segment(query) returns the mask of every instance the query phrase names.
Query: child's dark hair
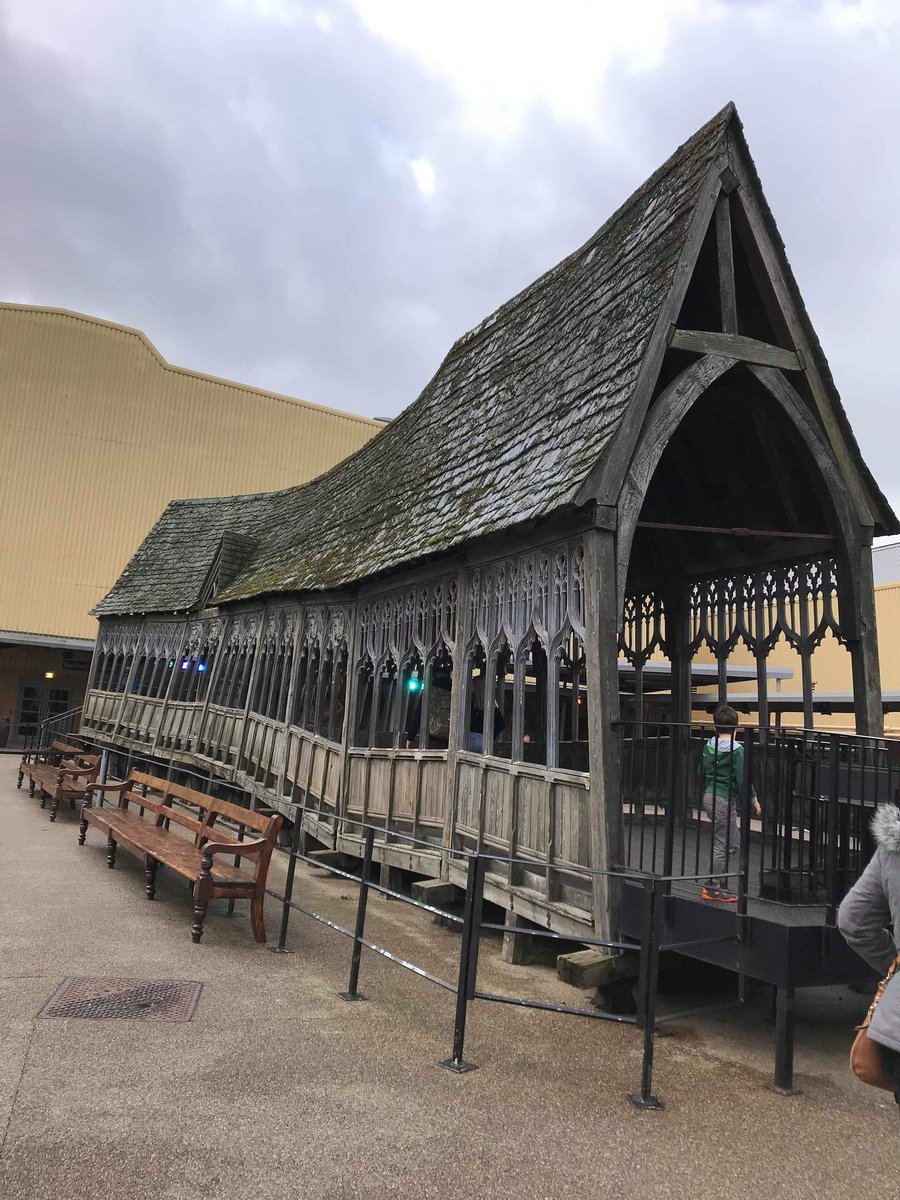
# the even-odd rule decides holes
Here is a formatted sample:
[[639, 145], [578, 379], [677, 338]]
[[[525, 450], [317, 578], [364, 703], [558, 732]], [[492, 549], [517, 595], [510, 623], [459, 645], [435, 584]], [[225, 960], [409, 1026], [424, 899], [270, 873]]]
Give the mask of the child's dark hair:
[[728, 732], [734, 730], [738, 723], [738, 715], [735, 709], [727, 705], [720, 705], [715, 711], [713, 717], [714, 724], [717, 732]]

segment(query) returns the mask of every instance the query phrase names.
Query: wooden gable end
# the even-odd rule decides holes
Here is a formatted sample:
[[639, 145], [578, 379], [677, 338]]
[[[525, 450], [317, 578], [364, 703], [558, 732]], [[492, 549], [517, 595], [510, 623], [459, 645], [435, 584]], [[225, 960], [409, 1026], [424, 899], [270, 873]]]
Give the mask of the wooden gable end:
[[615, 510], [634, 501], [627, 496], [648, 483], [635, 461], [642, 440], [675, 430], [657, 411], [663, 397], [673, 399], [666, 389], [702, 356], [716, 360], [681, 381], [681, 388], [694, 387], [698, 394], [736, 363], [769, 370], [766, 382], [809, 413], [825, 437], [861, 525], [880, 533], [900, 531], [897, 520], [863, 461], [819, 343], [804, 306], [748, 150], [736, 113], [732, 115], [700, 196], [671, 290], [663, 300], [626, 419], [621, 424], [613, 450], [604, 455], [584, 482], [578, 498], [583, 503], [592, 500], [611, 511], [600, 523], [616, 525]]

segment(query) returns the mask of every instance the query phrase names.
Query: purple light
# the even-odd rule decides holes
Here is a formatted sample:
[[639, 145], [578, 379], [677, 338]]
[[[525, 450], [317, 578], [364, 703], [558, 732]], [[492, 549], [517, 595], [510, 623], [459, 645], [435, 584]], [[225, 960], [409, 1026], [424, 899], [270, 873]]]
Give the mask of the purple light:
[[190, 659], [184, 659], [181, 661], [180, 668], [182, 670], [188, 670], [191, 665]]

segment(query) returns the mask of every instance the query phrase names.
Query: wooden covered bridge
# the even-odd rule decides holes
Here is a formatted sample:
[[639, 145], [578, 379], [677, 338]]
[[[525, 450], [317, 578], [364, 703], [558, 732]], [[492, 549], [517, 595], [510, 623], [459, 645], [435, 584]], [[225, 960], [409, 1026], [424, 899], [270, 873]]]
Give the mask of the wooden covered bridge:
[[421, 396], [371, 442], [316, 481], [283, 492], [171, 502], [104, 601], [82, 731], [107, 746], [196, 766], [247, 788], [260, 804], [291, 814], [303, 802], [306, 832], [324, 845], [358, 853], [354, 819], [383, 824], [375, 854], [383, 863], [438, 878], [451, 873], [448, 847], [478, 847], [498, 859], [487, 875], [488, 897], [526, 919], [568, 934], [609, 935], [619, 920], [617, 890], [584, 870], [628, 863], [625, 763], [645, 737], [643, 671], [652, 658], [670, 663], [667, 721], [690, 723], [694, 660], [716, 663], [720, 695], [727, 695], [729, 656], [742, 641], [755, 657], [761, 727], [767, 726], [767, 656], [780, 637], [799, 652], [805, 705], [812, 726], [812, 652], [824, 636], [837, 637], [851, 652], [858, 733], [882, 732], [871, 557], [872, 536], [900, 530], [860, 453], [794, 279], [732, 105], [692, 136], [582, 247], [456, 342]]

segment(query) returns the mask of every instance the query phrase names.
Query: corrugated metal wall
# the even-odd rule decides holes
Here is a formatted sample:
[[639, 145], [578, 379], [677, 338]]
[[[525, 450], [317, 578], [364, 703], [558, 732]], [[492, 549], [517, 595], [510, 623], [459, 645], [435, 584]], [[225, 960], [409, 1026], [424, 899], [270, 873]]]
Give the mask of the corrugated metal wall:
[[886, 691], [900, 691], [900, 582], [876, 586], [876, 617], [878, 634], [882, 689]]
[[381, 427], [376, 422], [298, 402], [168, 366], [140, 333], [72, 314], [0, 304], [0, 629], [46, 634], [94, 637], [96, 624], [87, 611], [104, 595], [170, 498], [273, 490], [307, 481], [358, 448]]

